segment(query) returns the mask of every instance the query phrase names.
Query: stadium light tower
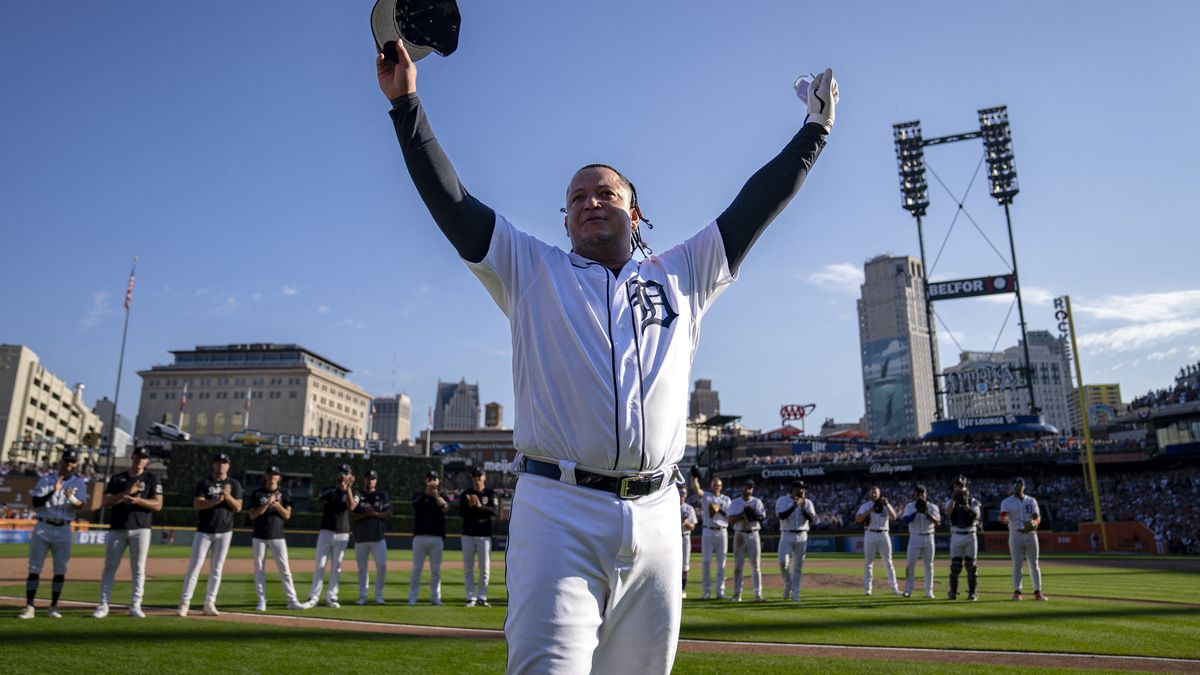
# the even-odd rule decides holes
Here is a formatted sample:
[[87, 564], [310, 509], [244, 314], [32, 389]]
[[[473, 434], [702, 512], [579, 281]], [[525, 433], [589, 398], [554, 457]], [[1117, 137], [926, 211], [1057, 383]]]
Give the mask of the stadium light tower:
[[894, 125], [893, 130], [902, 198], [902, 208], [910, 212], [917, 222], [922, 268], [923, 286], [935, 400], [935, 418], [941, 421], [944, 417], [939, 366], [935, 347], [933, 307], [929, 299], [928, 278], [923, 231], [923, 220], [929, 204], [924, 155], [924, 141], [919, 120]]

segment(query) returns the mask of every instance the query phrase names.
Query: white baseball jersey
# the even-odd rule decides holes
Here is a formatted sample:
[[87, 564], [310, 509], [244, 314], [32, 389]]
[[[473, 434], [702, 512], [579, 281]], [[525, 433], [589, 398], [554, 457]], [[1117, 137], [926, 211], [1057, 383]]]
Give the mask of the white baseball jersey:
[[861, 505], [857, 511], [856, 515], [861, 515], [869, 512], [869, 516], [864, 523], [867, 530], [877, 530], [890, 531], [890, 523], [888, 511], [886, 507], [879, 514], [874, 511], [875, 504], [874, 501], [868, 501]]
[[68, 488], [75, 488], [74, 496], [78, 501], [86, 502], [87, 496], [87, 487], [85, 479], [75, 474], [63, 479], [62, 487], [58, 492], [51, 494], [58, 479], [58, 472], [44, 475], [37, 483], [31, 493], [35, 497], [41, 498], [50, 495], [49, 500], [35, 510], [38, 518], [57, 521], [70, 521], [76, 518], [76, 509], [68, 500], [65, 494]]
[[740, 496], [731, 502], [728, 512], [728, 516], [737, 516], [750, 512], [757, 516], [756, 520], [743, 519], [734, 524], [734, 532], [755, 532], [761, 530], [761, 522], [765, 515], [765, 506], [760, 498], [752, 496], [747, 500]]
[[[695, 510], [690, 504], [685, 503], [681, 503], [680, 507], [681, 517], [681, 529], [683, 523], [689, 523], [695, 526], [698, 522]], [[690, 530], [684, 529], [682, 531], [682, 536], [686, 538], [690, 537], [691, 533]]]
[[785, 518], [780, 518], [780, 532], [810, 531], [812, 517], [815, 516], [815, 509], [811, 500], [804, 498], [802, 504], [798, 504], [789, 493], [779, 497], [776, 502], [775, 509], [776, 514], [781, 514], [796, 505], [795, 509]]
[[913, 535], [933, 535], [936, 527], [935, 522], [940, 521], [940, 511], [936, 504], [927, 501], [927, 512], [923, 514], [916, 510], [916, 502], [911, 500], [905, 507], [901, 517], [908, 521], [908, 532]]
[[1040, 520], [1040, 511], [1037, 500], [1027, 494], [1024, 498], [1019, 498], [1014, 495], [1010, 495], [1001, 503], [1001, 511], [1008, 513], [1008, 527], [1011, 532], [1018, 532], [1025, 527], [1025, 521]]
[[[718, 495], [708, 492], [704, 492], [701, 512], [701, 516], [704, 527], [727, 527], [729, 511], [731, 506], [731, 499], [725, 494]], [[710, 505], [716, 503], [719, 507], [718, 513], [714, 516], [710, 513]]]
[[480, 263], [467, 263], [511, 323], [515, 398], [514, 447], [524, 454], [574, 462], [588, 469], [650, 471], [676, 464], [684, 453], [690, 365], [698, 343], [701, 319], [713, 300], [736, 278], [730, 273], [721, 237], [715, 221], [682, 244], [641, 261], [631, 259], [617, 276], [599, 263], [549, 245], [520, 231], [498, 213], [487, 255]]

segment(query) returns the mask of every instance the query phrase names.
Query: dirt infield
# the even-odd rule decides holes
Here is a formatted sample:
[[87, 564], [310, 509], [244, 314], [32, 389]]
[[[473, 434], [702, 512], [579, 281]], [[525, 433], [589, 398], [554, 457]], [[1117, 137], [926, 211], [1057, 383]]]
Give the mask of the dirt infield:
[[[822, 657], [859, 660], [908, 661], [974, 665], [1012, 665], [1017, 662], [1030, 668], [1062, 668], [1084, 670], [1106, 670], [1148, 672], [1196, 672], [1200, 667], [1200, 661], [1181, 659], [1002, 651], [927, 649], [769, 643], [712, 641], [683, 639], [678, 642], [680, 651], [697, 653], [760, 654], [801, 657]], [[248, 624], [316, 628], [364, 633], [469, 639], [504, 639], [503, 632], [498, 630], [455, 628], [251, 613], [224, 612], [220, 617], [195, 616], [186, 620], [234, 622]], [[146, 607], [147, 614], [166, 617], [175, 615], [172, 609]], [[14, 607], [23, 604], [22, 599], [0, 596], [0, 603]], [[90, 608], [94, 603], [64, 602], [64, 606]]]

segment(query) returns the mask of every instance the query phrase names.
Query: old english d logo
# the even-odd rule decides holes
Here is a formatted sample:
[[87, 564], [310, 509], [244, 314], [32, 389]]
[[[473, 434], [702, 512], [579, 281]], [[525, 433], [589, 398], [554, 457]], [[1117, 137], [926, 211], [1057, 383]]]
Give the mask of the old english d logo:
[[643, 332], [650, 324], [658, 324], [665, 329], [670, 327], [671, 323], [678, 317], [678, 313], [672, 308], [664, 288], [660, 283], [650, 280], [630, 280], [631, 289], [630, 298], [631, 305], [640, 316], [640, 328]]

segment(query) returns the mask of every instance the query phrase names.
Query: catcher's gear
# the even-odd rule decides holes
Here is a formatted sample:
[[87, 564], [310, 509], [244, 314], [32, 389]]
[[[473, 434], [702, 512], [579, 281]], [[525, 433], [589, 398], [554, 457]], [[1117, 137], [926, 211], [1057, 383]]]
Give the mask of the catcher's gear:
[[950, 520], [951, 524], [954, 528], [965, 529], [973, 529], [976, 525], [977, 517], [974, 511], [967, 503], [956, 500], [953, 505], [950, 515]]
[[964, 475], [960, 474], [954, 479], [954, 484], [963, 486], [964, 488], [969, 486], [969, 479]]

